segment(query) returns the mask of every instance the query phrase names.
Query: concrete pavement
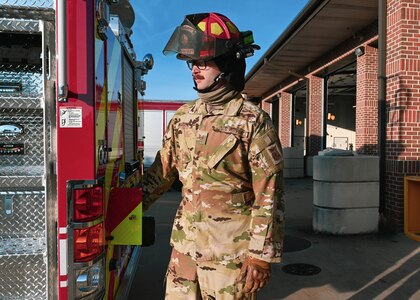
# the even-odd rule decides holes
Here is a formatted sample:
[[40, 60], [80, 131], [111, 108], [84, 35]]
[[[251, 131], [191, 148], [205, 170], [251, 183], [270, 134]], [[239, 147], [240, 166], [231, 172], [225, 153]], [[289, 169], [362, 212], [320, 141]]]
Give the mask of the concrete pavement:
[[[420, 243], [410, 239], [401, 233], [395, 234], [385, 233], [362, 235], [338, 236], [314, 233], [312, 229], [312, 179], [286, 179], [286, 233], [285, 250], [283, 263], [273, 265], [271, 279], [267, 287], [259, 293], [258, 300], [288, 299], [292, 300], [319, 299], [420, 299]], [[156, 245], [142, 249], [140, 261], [128, 299], [164, 300], [164, 278], [170, 254], [169, 237], [173, 219], [180, 199], [180, 192], [168, 192], [146, 213], [154, 216], [156, 221]], [[289, 268], [293, 274], [285, 272]]]

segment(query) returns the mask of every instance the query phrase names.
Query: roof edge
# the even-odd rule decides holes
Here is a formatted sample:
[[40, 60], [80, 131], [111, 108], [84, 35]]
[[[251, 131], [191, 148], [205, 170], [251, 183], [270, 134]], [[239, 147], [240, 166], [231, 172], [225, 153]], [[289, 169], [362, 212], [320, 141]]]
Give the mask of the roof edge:
[[289, 25], [283, 32], [275, 41], [272, 45], [256, 63], [246, 75], [245, 78], [245, 82], [251, 79], [258, 70], [264, 65], [266, 60], [271, 58], [286, 41], [302, 26], [310, 20], [319, 9], [327, 4], [331, 0], [313, 0], [306, 4], [306, 5], [297, 16]]

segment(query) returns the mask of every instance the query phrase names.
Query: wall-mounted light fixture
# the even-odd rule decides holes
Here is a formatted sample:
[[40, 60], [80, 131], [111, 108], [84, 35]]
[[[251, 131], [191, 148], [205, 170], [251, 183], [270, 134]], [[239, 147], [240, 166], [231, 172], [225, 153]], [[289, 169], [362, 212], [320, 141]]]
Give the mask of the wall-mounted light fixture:
[[328, 113], [327, 118], [329, 120], [334, 121], [336, 117], [334, 114], [330, 113]]
[[363, 54], [364, 56], [365, 50], [363, 46], [360, 47], [356, 48], [354, 52], [354, 54], [358, 57], [362, 56]]

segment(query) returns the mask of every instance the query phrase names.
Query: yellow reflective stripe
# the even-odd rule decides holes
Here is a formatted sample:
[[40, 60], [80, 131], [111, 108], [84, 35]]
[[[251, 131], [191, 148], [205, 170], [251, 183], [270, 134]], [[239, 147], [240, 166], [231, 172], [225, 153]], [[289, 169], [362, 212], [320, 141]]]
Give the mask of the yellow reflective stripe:
[[117, 245], [141, 245], [142, 241], [142, 203], [140, 203], [111, 233], [112, 239], [110, 244]]
[[232, 33], [236, 33], [237, 31], [236, 27], [230, 22], [226, 22], [227, 27], [228, 27], [230, 32]]

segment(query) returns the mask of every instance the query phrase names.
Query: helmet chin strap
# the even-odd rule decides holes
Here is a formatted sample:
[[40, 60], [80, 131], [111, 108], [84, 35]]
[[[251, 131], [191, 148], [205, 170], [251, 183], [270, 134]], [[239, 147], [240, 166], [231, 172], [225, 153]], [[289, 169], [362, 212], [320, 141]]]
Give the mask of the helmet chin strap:
[[211, 85], [206, 88], [202, 89], [198, 89], [197, 86], [196, 82], [194, 80], [194, 84], [195, 86], [193, 87], [197, 92], [202, 93], [206, 93], [212, 91], [214, 87], [215, 87], [220, 83], [220, 79], [222, 79], [226, 73], [222, 72], [217, 76], [215, 77], [214, 81]]

